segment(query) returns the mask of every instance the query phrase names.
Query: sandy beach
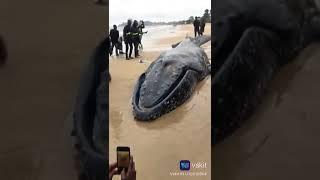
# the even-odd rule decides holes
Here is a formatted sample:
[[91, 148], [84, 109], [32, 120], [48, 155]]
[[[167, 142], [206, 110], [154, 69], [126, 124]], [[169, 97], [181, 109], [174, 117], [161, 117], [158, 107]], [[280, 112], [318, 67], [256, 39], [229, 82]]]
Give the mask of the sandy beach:
[[[116, 146], [130, 146], [131, 152], [135, 159], [137, 172], [137, 179], [153, 180], [172, 179], [192, 179], [211, 180], [210, 170], [211, 166], [210, 162], [211, 156], [210, 152], [211, 134], [211, 105], [211, 79], [209, 76], [199, 84], [191, 99], [175, 110], [149, 123], [134, 120], [132, 113], [131, 99], [134, 86], [140, 74], [144, 72], [151, 62], [159, 56], [160, 52], [171, 48], [171, 44], [177, 43], [182, 40], [188, 35], [193, 36], [193, 25], [184, 25], [182, 26], [173, 26], [165, 27], [163, 32], [168, 32], [167, 38], [165, 34], [148, 32], [149, 36], [143, 37], [144, 48], [141, 57], [128, 61], [121, 57], [112, 56], [110, 59], [110, 65], [109, 67], [112, 78], [110, 85], [110, 110], [109, 147], [110, 161], [116, 161]], [[207, 162], [207, 169], [200, 170], [207, 172], [207, 176], [197, 177], [175, 176], [170, 176], [170, 172], [180, 172], [179, 167], [179, 160], [187, 159], [193, 162]], [[209, 42], [203, 45], [209, 57], [211, 57], [211, 43]], [[207, 23], [205, 35], [211, 32], [210, 25]], [[144, 63], [139, 63], [140, 59]], [[114, 178], [119, 180], [119, 177]]]
[[72, 147], [70, 143], [70, 132], [66, 129], [69, 124], [67, 118], [72, 110], [76, 94], [78, 90], [80, 76], [82, 68], [86, 64], [93, 49], [104, 36], [108, 24], [107, 7], [97, 6], [91, 1], [65, 0], [45, 1], [38, 0], [24, 1], [1, 0], [0, 5], [0, 33], [8, 44], [9, 58], [6, 65], [0, 69], [0, 118], [1, 122], [0, 139], [0, 179], [7, 180], [77, 180], [72, 153]]

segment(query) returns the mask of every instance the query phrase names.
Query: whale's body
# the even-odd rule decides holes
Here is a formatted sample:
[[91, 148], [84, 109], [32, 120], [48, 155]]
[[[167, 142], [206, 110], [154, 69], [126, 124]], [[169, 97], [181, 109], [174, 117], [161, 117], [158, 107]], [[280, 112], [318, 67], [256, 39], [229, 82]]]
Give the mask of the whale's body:
[[187, 38], [177, 45], [174, 48], [162, 53], [148, 68], [139, 78], [137, 83], [134, 89], [132, 101], [133, 107], [133, 114], [137, 120], [151, 120], [171, 111], [186, 101], [192, 94], [197, 83], [205, 78], [210, 72], [210, 63], [206, 54], [200, 46], [207, 42], [212, 38], [208, 36], [200, 36], [196, 38]]
[[320, 11], [313, 0], [290, 0], [286, 1], [280, 0], [217, 0], [215, 4], [215, 21], [213, 25], [214, 42], [213, 55], [215, 59], [212, 72], [213, 76], [212, 81], [213, 96], [212, 97], [212, 143], [214, 144], [219, 143], [235, 131], [246, 120], [251, 116], [260, 102], [269, 84], [276, 72], [280, 70], [282, 66], [294, 59], [305, 47], [314, 41], [319, 41], [320, 35]]
[[103, 179], [107, 176], [108, 158], [107, 160], [108, 136], [108, 104], [109, 106], [108, 97], [108, 88], [110, 77], [108, 70], [108, 63], [105, 62], [108, 57], [108, 38], [104, 38], [97, 46], [94, 50], [92, 56], [89, 60], [87, 65], [86, 65], [80, 81], [80, 85], [73, 112], [73, 124], [72, 135], [76, 154], [75, 154], [79, 176], [79, 179], [85, 179], [96, 180]]

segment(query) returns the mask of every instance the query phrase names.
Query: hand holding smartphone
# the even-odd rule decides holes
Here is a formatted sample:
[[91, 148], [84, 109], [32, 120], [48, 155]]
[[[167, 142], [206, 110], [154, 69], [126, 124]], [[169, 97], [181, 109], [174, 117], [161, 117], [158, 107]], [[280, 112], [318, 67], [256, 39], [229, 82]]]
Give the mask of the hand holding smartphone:
[[130, 160], [130, 148], [128, 147], [120, 146], [118, 147], [117, 148], [117, 164], [118, 170], [120, 173], [123, 169], [127, 170], [129, 166]]

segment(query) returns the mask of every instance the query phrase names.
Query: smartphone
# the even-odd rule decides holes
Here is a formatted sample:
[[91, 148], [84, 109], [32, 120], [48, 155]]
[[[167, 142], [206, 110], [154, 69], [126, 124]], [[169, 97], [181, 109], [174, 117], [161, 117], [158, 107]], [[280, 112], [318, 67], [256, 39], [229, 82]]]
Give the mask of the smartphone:
[[122, 170], [123, 169], [127, 169], [129, 165], [130, 159], [130, 148], [128, 147], [117, 147], [117, 166], [120, 173]]

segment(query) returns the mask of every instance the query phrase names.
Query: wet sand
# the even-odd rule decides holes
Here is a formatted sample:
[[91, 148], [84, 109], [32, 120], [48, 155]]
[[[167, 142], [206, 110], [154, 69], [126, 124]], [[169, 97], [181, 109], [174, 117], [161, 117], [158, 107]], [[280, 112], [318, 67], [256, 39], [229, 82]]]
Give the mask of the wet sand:
[[97, 6], [91, 1], [65, 0], [45, 1], [36, 0], [26, 1], [20, 1], [0, 0], [0, 33], [8, 44], [9, 58], [5, 67], [0, 69], [0, 118], [1, 122], [0, 139], [0, 179], [9, 180], [51, 180], [77, 180], [72, 153], [72, 147], [69, 141], [70, 137], [67, 129], [69, 125], [67, 118], [72, 110], [75, 96], [77, 92], [82, 67], [86, 64], [92, 50], [104, 35], [108, 22], [107, 11], [106, 7]]
[[320, 157], [319, 158], [320, 145], [319, 141], [320, 135], [320, 114], [319, 109], [320, 105], [319, 96], [320, 88], [319, 84], [320, 68], [320, 44], [313, 44], [307, 48], [295, 59], [289, 64], [282, 68], [271, 83], [269, 91], [258, 108], [254, 116], [244, 123], [243, 126], [224, 142], [214, 147], [213, 172], [215, 179], [242, 180], [253, 180], [288, 179], [292, 180], [305, 179], [319, 179], [319, 175]]
[[[111, 56], [110, 67], [110, 71], [112, 78], [110, 85], [110, 106], [109, 147], [110, 161], [116, 161], [116, 146], [130, 146], [133, 155], [136, 163], [137, 175], [137, 179], [155, 180], [172, 179], [200, 179], [207, 180], [211, 179], [210, 173], [211, 163], [210, 165], [211, 121], [211, 79], [209, 76], [198, 85], [194, 94], [187, 102], [175, 110], [151, 122], [140, 122], [134, 120], [132, 113], [131, 99], [134, 85], [139, 76], [150, 64], [154, 60], [158, 57], [161, 51], [171, 47], [171, 44], [179, 42], [186, 36], [186, 32], [193, 33], [193, 27], [190, 25], [185, 26], [178, 26], [171, 29], [170, 38], [158, 38], [153, 34], [150, 39], [143, 37], [144, 49], [141, 57], [130, 61], [124, 60], [124, 57], [117, 58]], [[197, 177], [175, 176], [170, 176], [170, 172], [180, 172], [178, 162], [186, 158], [192, 162], [207, 162], [207, 169], [199, 169], [198, 172], [207, 172], [207, 176]], [[209, 57], [211, 57], [210, 41], [204, 45]], [[206, 33], [210, 32], [209, 24], [207, 26]], [[139, 63], [140, 58], [145, 63]], [[113, 179], [121, 179], [117, 177]]]

